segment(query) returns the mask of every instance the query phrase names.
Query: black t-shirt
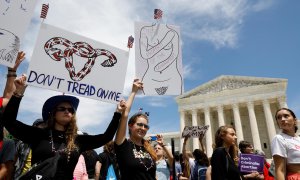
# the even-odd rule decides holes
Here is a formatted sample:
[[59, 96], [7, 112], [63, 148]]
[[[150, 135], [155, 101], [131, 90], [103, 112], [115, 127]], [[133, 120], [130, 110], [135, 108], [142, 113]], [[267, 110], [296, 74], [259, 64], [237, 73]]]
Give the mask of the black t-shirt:
[[119, 168], [117, 162], [116, 155], [112, 153], [104, 152], [103, 152], [99, 154], [99, 161], [101, 164], [100, 176], [100, 180], [106, 180], [106, 179], [108, 168], [111, 164], [113, 164], [114, 170], [118, 180], [119, 178], [120, 180]]
[[225, 149], [226, 148], [216, 148], [213, 153], [211, 160], [212, 172], [212, 180], [240, 180], [241, 178], [241, 176], [238, 168], [235, 164], [233, 160], [227, 153]]
[[131, 141], [130, 141], [126, 139], [125, 140], [121, 145], [116, 145], [115, 143], [115, 149], [117, 157], [117, 162], [118, 162], [121, 174], [121, 179], [124, 180], [156, 180], [155, 171], [156, 173], [156, 165], [154, 161], [152, 159], [150, 155], [145, 149], [143, 146], [134, 145]]
[[99, 160], [97, 152], [94, 150], [88, 150], [90, 151], [86, 151], [81, 154], [83, 155], [85, 160], [86, 168], [88, 175], [88, 176], [90, 179], [94, 178], [95, 174], [95, 166], [97, 161]]

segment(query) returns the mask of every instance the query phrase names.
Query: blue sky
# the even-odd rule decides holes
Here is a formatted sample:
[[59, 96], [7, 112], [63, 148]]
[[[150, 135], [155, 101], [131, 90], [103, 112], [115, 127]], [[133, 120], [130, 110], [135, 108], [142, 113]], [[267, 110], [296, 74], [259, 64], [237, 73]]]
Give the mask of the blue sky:
[[[134, 21], [140, 21], [149, 22], [153, 21], [153, 9], [160, 8], [164, 11], [163, 22], [180, 26], [181, 30], [181, 35], [184, 71], [184, 83], [186, 92], [221, 75], [231, 75], [282, 78], [288, 79], [287, 100], [288, 105], [300, 118], [300, 88], [299, 84], [300, 50], [300, 24], [297, 19], [300, 15], [300, 1], [244, 0], [187, 0], [183, 1], [179, 0], [166, 1], [160, 0], [151, 0], [147, 1], [131, 0], [118, 1], [114, 0], [91, 0], [84, 2], [77, 0], [66, 0], [57, 2], [49, 1], [50, 7], [46, 23], [71, 31], [117, 47], [125, 50], [128, 36], [134, 34]], [[131, 112], [137, 112], [140, 106], [146, 111], [150, 111], [150, 133], [170, 132], [179, 131], [179, 116], [178, 109], [174, 96], [154, 96], [150, 97], [137, 97]], [[81, 102], [78, 111], [78, 123], [81, 130], [93, 134], [102, 133], [106, 128], [115, 109], [114, 105], [84, 98], [80, 98]], [[28, 87], [21, 105], [18, 119], [29, 124], [41, 116], [42, 103], [49, 97], [60, 93], [32, 87]], [[36, 10], [22, 45], [26, 53], [26, 60], [21, 66], [18, 73], [26, 72], [28, 67], [41, 21], [38, 17], [42, 1], [38, 1]], [[131, 50], [124, 91], [126, 96], [131, 88], [131, 82], [134, 77], [134, 50]], [[3, 91], [6, 72], [6, 67], [0, 65], [0, 90]]]

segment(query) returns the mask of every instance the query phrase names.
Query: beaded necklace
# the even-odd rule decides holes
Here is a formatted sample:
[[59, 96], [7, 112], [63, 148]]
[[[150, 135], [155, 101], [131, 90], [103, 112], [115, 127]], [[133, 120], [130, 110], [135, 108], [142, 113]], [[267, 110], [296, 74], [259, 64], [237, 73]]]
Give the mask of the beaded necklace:
[[[129, 140], [133, 145], [134, 148], [133, 151], [135, 158], [138, 158], [141, 165], [142, 164], [146, 169], [146, 171], [150, 170], [154, 165], [153, 160], [148, 152], [145, 152], [140, 149], [139, 152], [137, 149], [135, 143], [131, 140]], [[151, 157], [149, 158], [151, 161], [151, 163], [150, 167], [147, 167], [145, 164], [142, 160], [142, 158], [148, 158], [146, 157]]]
[[[50, 132], [50, 142], [52, 150], [52, 153], [60, 153], [58, 154], [66, 153], [67, 155], [67, 162], [69, 162], [70, 157], [71, 153], [69, 150], [68, 152], [66, 146], [65, 148], [61, 148], [65, 145], [62, 144], [58, 149], [58, 150], [55, 149], [53, 140], [52, 129]], [[63, 138], [65, 137], [61, 137], [60, 136], [58, 137]]]

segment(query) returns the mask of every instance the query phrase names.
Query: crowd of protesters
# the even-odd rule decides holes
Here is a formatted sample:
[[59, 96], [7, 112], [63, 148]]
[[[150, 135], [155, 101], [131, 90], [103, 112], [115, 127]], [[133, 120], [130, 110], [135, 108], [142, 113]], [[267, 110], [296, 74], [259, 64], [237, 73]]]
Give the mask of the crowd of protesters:
[[[297, 127], [297, 118], [292, 110], [285, 108], [279, 109], [275, 114], [275, 119], [278, 126], [282, 131], [273, 138], [271, 147], [273, 160], [273, 171], [270, 165], [265, 159], [264, 154], [261, 150], [254, 150], [252, 144], [246, 140], [238, 143], [234, 127], [230, 125], [220, 126], [215, 133], [214, 150], [211, 158], [207, 156], [203, 143], [203, 134], [199, 137], [200, 147], [191, 151], [187, 149], [187, 142], [191, 137], [185, 136], [182, 146], [182, 154], [172, 154], [171, 150], [164, 142], [163, 136], [158, 134], [154, 144], [147, 138], [147, 132], [150, 127], [148, 114], [141, 112], [136, 113], [129, 117], [130, 111], [136, 95], [143, 87], [143, 83], [137, 79], [133, 81], [132, 90], [127, 100], [121, 100], [117, 106], [110, 123], [104, 133], [95, 135], [84, 134], [78, 130], [76, 116], [79, 99], [73, 96], [65, 95], [54, 96], [47, 99], [42, 108], [42, 118], [37, 120], [31, 125], [27, 125], [17, 119], [20, 104], [26, 88], [26, 75], [17, 76], [16, 71], [26, 54], [19, 52], [14, 68], [8, 68], [7, 79], [3, 95], [0, 99], [0, 180], [22, 179], [25, 173], [30, 171], [30, 167], [58, 154], [60, 154], [53, 179], [60, 180], [116, 179], [129, 180], [183, 180], [187, 179], [196, 180], [211, 180], [271, 179], [285, 180], [300, 179], [300, 138], [296, 135]], [[256, 154], [264, 157], [263, 172], [254, 171], [250, 172], [241, 172], [239, 165], [239, 154]], [[103, 146], [103, 152], [98, 155], [94, 149]], [[13, 136], [14, 141], [6, 137], [5, 133]], [[126, 136], [127, 128], [129, 134]]]

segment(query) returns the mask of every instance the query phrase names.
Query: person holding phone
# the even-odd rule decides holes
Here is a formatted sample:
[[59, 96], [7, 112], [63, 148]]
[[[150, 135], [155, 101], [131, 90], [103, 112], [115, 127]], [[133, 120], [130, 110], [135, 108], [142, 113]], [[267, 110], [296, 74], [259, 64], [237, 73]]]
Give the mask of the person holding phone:
[[159, 134], [158, 134], [156, 139], [157, 144], [154, 145], [155, 152], [157, 156], [156, 165], [156, 174], [157, 180], [169, 180], [170, 178], [170, 172], [171, 172], [174, 159], [171, 150], [167, 148], [163, 141], [163, 136]]

